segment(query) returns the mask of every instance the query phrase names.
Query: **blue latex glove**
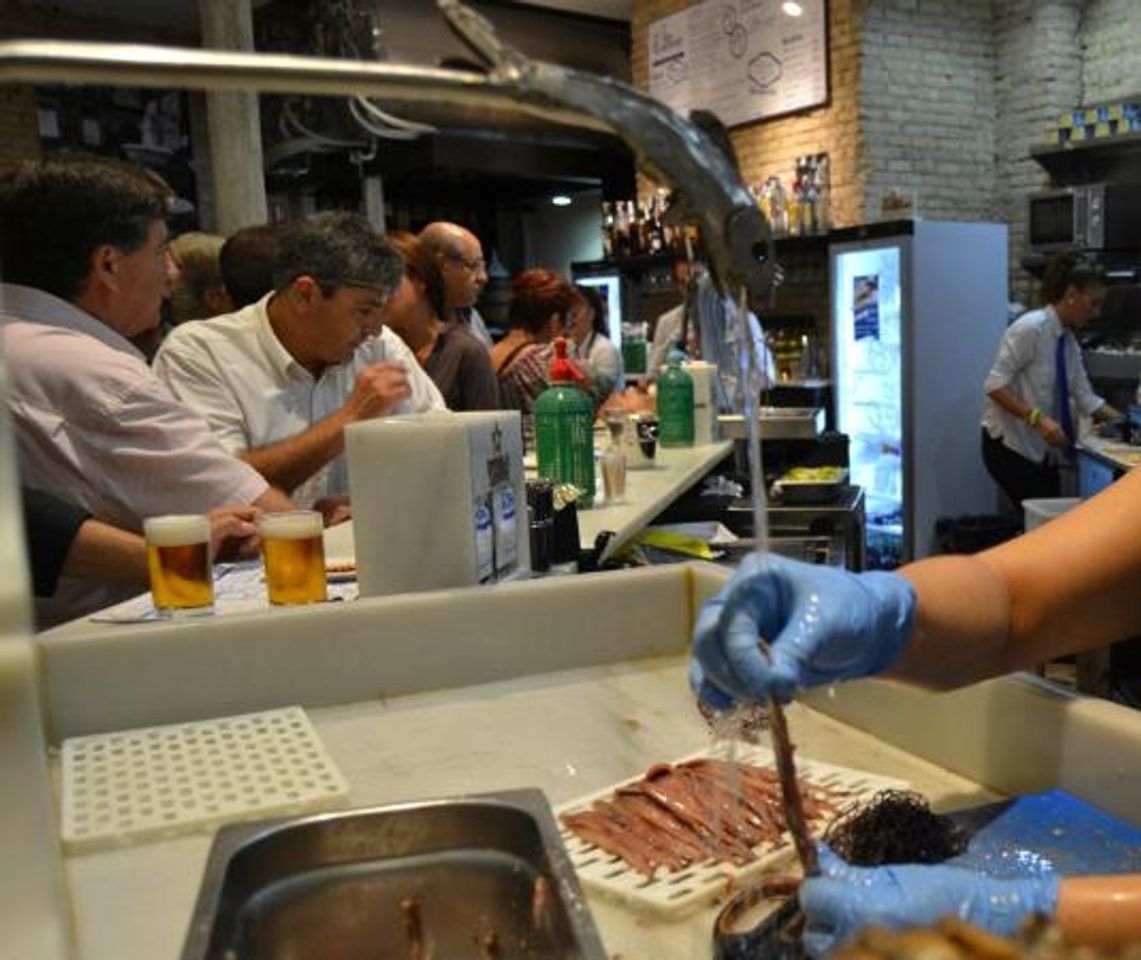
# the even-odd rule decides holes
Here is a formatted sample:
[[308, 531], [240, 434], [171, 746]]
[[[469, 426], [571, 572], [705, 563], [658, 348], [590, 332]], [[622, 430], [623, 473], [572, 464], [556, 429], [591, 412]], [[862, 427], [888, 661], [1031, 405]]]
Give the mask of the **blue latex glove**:
[[819, 959], [850, 940], [860, 929], [874, 924], [893, 928], [928, 925], [948, 915], [1003, 936], [1015, 935], [1023, 921], [1033, 912], [1053, 917], [1057, 907], [1059, 879], [1055, 874], [1041, 874], [1011, 879], [998, 879], [970, 870], [944, 865], [900, 865], [864, 868], [849, 865], [822, 843], [818, 848], [821, 875], [805, 880], [798, 897], [808, 920], [803, 942], [809, 954]]
[[[872, 675], [887, 669], [896, 659], [910, 635], [916, 601], [914, 588], [908, 581], [889, 573], [873, 572], [858, 574], [768, 554], [748, 556], [730, 581], [702, 610], [697, 620], [690, 679], [696, 693], [712, 707], [725, 710], [734, 701], [765, 700], [771, 693], [786, 702], [798, 688]], [[758, 648], [758, 636], [771, 645], [772, 661]]]

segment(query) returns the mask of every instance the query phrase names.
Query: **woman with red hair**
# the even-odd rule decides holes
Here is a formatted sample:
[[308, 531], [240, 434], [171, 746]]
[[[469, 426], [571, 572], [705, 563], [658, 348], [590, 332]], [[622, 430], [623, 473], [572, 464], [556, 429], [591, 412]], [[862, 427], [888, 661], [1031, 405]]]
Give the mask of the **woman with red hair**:
[[566, 335], [571, 312], [578, 301], [578, 294], [566, 278], [545, 268], [532, 268], [521, 273], [513, 280], [509, 308], [509, 333], [491, 349], [491, 361], [499, 382], [501, 408], [516, 409], [523, 413], [525, 425], [529, 419], [534, 401], [548, 386], [548, 372], [553, 355], [551, 340]]

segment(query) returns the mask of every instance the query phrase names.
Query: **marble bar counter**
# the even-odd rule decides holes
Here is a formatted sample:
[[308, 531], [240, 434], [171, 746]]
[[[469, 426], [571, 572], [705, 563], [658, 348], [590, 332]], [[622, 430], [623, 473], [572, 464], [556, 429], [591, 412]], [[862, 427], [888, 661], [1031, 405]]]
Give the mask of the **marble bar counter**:
[[[354, 603], [177, 623], [143, 623], [92, 636], [52, 630], [36, 640], [46, 736], [52, 745], [66, 737], [298, 705], [304, 708], [349, 785], [349, 806], [538, 786], [555, 807], [711, 745], [686, 680], [687, 649], [695, 613], [727, 576], [718, 566], [695, 563], [361, 600]], [[1015, 675], [950, 694], [935, 694], [878, 681], [849, 684], [805, 698], [789, 714], [799, 756], [907, 780], [942, 809], [970, 806], [1002, 796], [1062, 787], [1132, 822], [1141, 822], [1141, 795], [1134, 772], [1141, 764], [1141, 714], [1112, 704], [1070, 695], [1028, 677]], [[86, 960], [175, 960], [182, 944], [212, 837], [193, 834], [61, 858], [79, 952]], [[707, 957], [714, 904], [672, 921], [589, 893], [591, 911], [609, 955], [630, 959]], [[26, 874], [28, 864], [8, 861], [0, 870]]]
[[1132, 445], [1121, 440], [1112, 440], [1091, 435], [1082, 438], [1078, 445], [1078, 450], [1105, 462], [1113, 468], [1128, 471], [1141, 464], [1141, 447]]
[[599, 533], [611, 530], [613, 534], [601, 559], [605, 559], [637, 535], [662, 511], [697, 483], [732, 452], [733, 441], [728, 440], [705, 445], [676, 448], [658, 448], [653, 466], [648, 469], [628, 470], [626, 476], [626, 493], [620, 502], [611, 504], [604, 501], [599, 483], [597, 506], [579, 513], [578, 520], [581, 546], [586, 549], [592, 548]]

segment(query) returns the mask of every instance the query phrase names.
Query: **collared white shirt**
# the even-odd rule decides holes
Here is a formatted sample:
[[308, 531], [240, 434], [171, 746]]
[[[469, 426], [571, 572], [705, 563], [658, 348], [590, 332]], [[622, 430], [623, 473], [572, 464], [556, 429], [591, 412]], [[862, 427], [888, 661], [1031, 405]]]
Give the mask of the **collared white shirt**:
[[582, 343], [574, 345], [573, 356], [581, 361], [580, 365], [598, 386], [600, 393], [604, 396], [615, 390], [622, 391], [625, 387], [621, 354], [611, 339], [592, 330]]
[[[348, 362], [326, 368], [317, 379], [292, 357], [274, 333], [266, 309], [271, 295], [234, 313], [184, 324], [170, 332], [154, 359], [154, 370], [173, 393], [204, 416], [221, 444], [235, 455], [294, 437], [340, 409], [354, 388], [358, 372], [370, 365], [384, 360], [400, 363], [406, 368], [411, 388], [411, 398], [392, 412], [407, 413], [446, 408], [441, 394], [400, 338], [387, 328], [361, 344]], [[329, 495], [348, 493], [347, 466], [343, 453], [291, 493], [296, 502], [308, 506]]]
[[[177, 400], [154, 375], [138, 350], [110, 327], [71, 304], [43, 291], [14, 284], [0, 284], [0, 344], [6, 361], [21, 483], [80, 505], [105, 522], [138, 533], [146, 516], [174, 513], [201, 513], [222, 505], [254, 502], [269, 486], [257, 472], [222, 449], [201, 417]], [[37, 603], [37, 618], [41, 624], [73, 618], [123, 598], [123, 588], [64, 578], [51, 601]]]
[[1058, 338], [1064, 335], [1067, 382], [1071, 403], [1080, 415], [1089, 416], [1106, 402], [1092, 388], [1082, 359], [1080, 347], [1072, 333], [1065, 329], [1051, 306], [1025, 313], [1007, 328], [1000, 343], [996, 360], [984, 382], [985, 399], [981, 426], [993, 437], [999, 439], [1013, 451], [1036, 463], [1055, 453], [1038, 432], [1023, 420], [1011, 414], [997, 404], [989, 395], [993, 390], [1005, 388], [1031, 407], [1039, 409], [1046, 416], [1058, 421], [1056, 389], [1056, 352]]
[[[714, 385], [716, 406], [723, 411], [740, 412], [744, 407], [743, 389], [739, 384], [737, 305], [731, 297], [720, 295], [706, 269], [699, 266], [695, 297], [695, 314], [699, 328], [696, 332], [702, 359], [715, 364], [717, 369]], [[659, 316], [655, 328], [649, 356], [649, 376], [656, 378], [667, 361], [669, 348], [680, 339], [685, 306], [684, 302]], [[761, 367], [762, 389], [775, 382], [775, 362], [766, 342], [759, 320], [750, 309], [747, 318], [757, 364]]]

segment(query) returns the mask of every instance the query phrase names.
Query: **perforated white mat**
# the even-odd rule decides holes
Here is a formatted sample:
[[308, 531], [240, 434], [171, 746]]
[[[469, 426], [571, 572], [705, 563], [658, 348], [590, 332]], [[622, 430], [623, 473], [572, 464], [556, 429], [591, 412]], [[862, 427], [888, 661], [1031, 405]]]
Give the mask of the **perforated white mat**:
[[306, 812], [339, 805], [348, 795], [348, 785], [328, 754], [304, 711], [299, 706], [199, 722], [159, 726], [65, 740], [62, 747], [62, 840], [68, 852], [82, 852], [209, 828], [223, 822], [270, 814]]
[[[559, 828], [568, 853], [584, 887], [637, 908], [677, 917], [715, 903], [762, 874], [785, 872], [792, 865], [794, 854], [790, 836], [786, 833], [775, 843], [765, 843], [753, 848], [758, 859], [744, 866], [710, 860], [671, 872], [660, 866], [651, 879], [631, 868], [623, 859], [581, 839], [563, 825], [559, 818]], [[802, 758], [798, 754], [796, 761], [798, 779], [832, 792], [846, 794], [838, 806], [867, 799], [883, 789], [907, 789], [907, 782]], [[760, 767], [776, 768], [773, 753], [768, 747], [737, 744], [731, 759]], [[560, 819], [563, 814], [589, 809], [595, 801], [611, 797], [615, 791], [641, 779], [640, 775], [559, 807], [555, 812]], [[680, 763], [700, 757], [730, 758], [727, 750], [720, 747], [674, 761]], [[810, 824], [813, 834], [818, 835], [828, 821]]]

